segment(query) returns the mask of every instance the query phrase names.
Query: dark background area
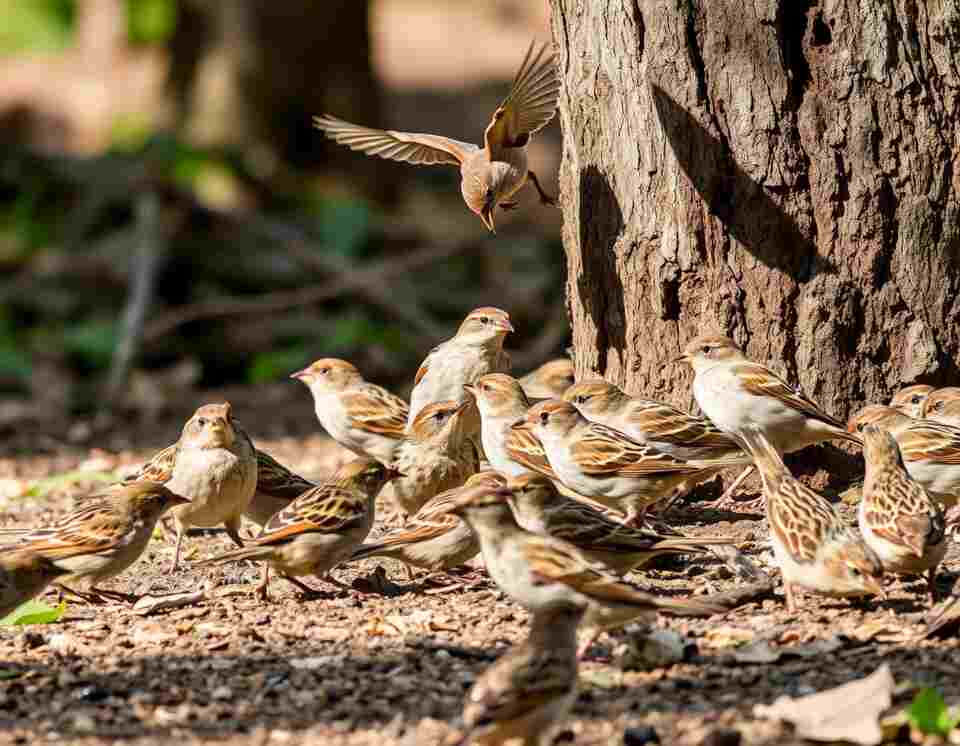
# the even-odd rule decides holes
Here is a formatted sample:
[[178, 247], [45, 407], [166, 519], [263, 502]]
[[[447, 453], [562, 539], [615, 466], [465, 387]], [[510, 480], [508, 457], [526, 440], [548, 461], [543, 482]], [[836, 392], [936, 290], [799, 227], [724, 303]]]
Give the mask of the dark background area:
[[[311, 127], [311, 116], [326, 111], [370, 126], [440, 133], [477, 142], [532, 38], [548, 39], [547, 8], [534, 0], [504, 0], [488, 3], [388, 0], [315, 3], [304, 0], [0, 0], [0, 407], [0, 432], [7, 452], [77, 446], [153, 445], [171, 440], [193, 405], [228, 395], [248, 428], [268, 436], [315, 429], [309, 395], [287, 375], [320, 356], [348, 357], [370, 378], [406, 394], [418, 364], [431, 347], [451, 335], [470, 308], [491, 303], [509, 309], [518, 332], [508, 340], [519, 374], [561, 352], [568, 342], [563, 295], [564, 258], [559, 239], [560, 214], [524, 194], [521, 209], [498, 217], [498, 235], [492, 238], [461, 202], [455, 169], [414, 167], [371, 159], [331, 144]], [[534, 144], [531, 161], [554, 194], [561, 146], [556, 122]]]

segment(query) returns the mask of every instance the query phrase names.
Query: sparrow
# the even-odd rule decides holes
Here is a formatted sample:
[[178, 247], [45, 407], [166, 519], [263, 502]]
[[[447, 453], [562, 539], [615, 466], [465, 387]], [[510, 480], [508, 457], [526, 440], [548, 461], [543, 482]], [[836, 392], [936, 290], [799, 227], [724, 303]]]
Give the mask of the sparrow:
[[[705, 335], [690, 342], [678, 360], [689, 364], [694, 372], [693, 393], [700, 408], [719, 430], [738, 437], [748, 425], [759, 426], [764, 435], [781, 454], [794, 452], [810, 445], [833, 439], [838, 439], [860, 444], [859, 437], [847, 431], [841, 422], [828, 414], [798, 389], [791, 386], [765, 366], [748, 360], [731, 339], [719, 335]], [[752, 466], [741, 473], [713, 507], [730, 506], [733, 493], [752, 471]]]
[[4, 618], [24, 603], [42, 593], [49, 584], [61, 577], [70, 574], [70, 570], [57, 564], [51, 559], [36, 552], [27, 550], [19, 551], [14, 550], [0, 557], [0, 618]]
[[396, 506], [402, 514], [410, 516], [418, 512], [428, 500], [440, 493], [461, 485], [479, 470], [479, 457], [465, 429], [464, 417], [470, 402], [445, 401], [429, 405], [421, 411], [398, 449], [394, 466], [403, 474], [384, 490], [384, 498]]
[[960, 496], [960, 428], [931, 420], [915, 420], [890, 407], [879, 405], [870, 405], [855, 413], [848, 422], [850, 432], [863, 433], [867, 426], [873, 424], [891, 433], [897, 442], [903, 461], [910, 476], [947, 508], [956, 505]]
[[465, 385], [464, 390], [475, 400], [481, 421], [481, 441], [486, 459], [493, 468], [507, 476], [517, 476], [530, 471], [527, 467], [515, 460], [508, 451], [507, 444], [511, 431], [512, 425], [522, 420], [529, 408], [530, 404], [520, 383], [508, 375], [500, 373], [492, 373], [479, 377], [475, 383]]
[[625, 524], [642, 525], [648, 508], [661, 499], [670, 496], [683, 485], [699, 478], [704, 473], [727, 465], [740, 463], [741, 457], [738, 453], [733, 458], [690, 461], [676, 458], [651, 446], [637, 441], [614, 429], [588, 420], [570, 403], [560, 400], [548, 400], [532, 407], [521, 422], [512, 426], [514, 430], [530, 430], [541, 441], [551, 468], [562, 483], [577, 493], [587, 496], [625, 514]]
[[638, 590], [599, 564], [592, 561], [577, 547], [556, 537], [528, 532], [518, 525], [509, 504], [512, 493], [506, 488], [477, 487], [464, 492], [453, 502], [451, 510], [465, 520], [477, 536], [486, 568], [491, 578], [507, 595], [533, 613], [568, 605], [587, 607], [584, 623], [590, 632], [587, 644], [580, 647], [583, 653], [599, 632], [620, 626], [636, 619], [652, 619], [658, 611], [667, 611], [682, 615], [708, 616], [726, 611], [718, 605], [692, 599], [661, 598]]
[[[313, 482], [306, 479], [281, 464], [266, 452], [255, 448], [257, 463], [257, 485], [255, 494], [249, 506], [244, 512], [244, 516], [261, 527], [273, 515], [304, 491], [317, 485]], [[179, 441], [156, 453], [133, 477], [124, 480], [128, 482], [145, 479], [165, 483], [171, 478]]]
[[527, 147], [533, 135], [551, 121], [556, 111], [559, 88], [559, 81], [553, 56], [545, 44], [537, 50], [532, 42], [516, 75], [509, 93], [494, 113], [485, 133], [482, 147], [437, 135], [380, 130], [353, 124], [326, 114], [314, 118], [314, 125], [331, 139], [356, 151], [416, 165], [452, 165], [460, 168], [462, 196], [468, 208], [479, 217], [491, 233], [495, 233], [494, 213], [497, 205], [506, 210], [516, 207], [515, 196], [529, 181], [537, 190], [541, 203], [552, 205], [556, 202], [543, 191], [535, 173], [528, 168]]
[[299, 371], [292, 373], [290, 377], [299, 380], [309, 388], [314, 400], [316, 416], [327, 433], [342, 446], [358, 455], [374, 458], [386, 464], [392, 463], [405, 430], [409, 408], [406, 402], [378, 385], [365, 381], [357, 368], [347, 361], [334, 358], [324, 358]]
[[829, 501], [794, 478], [784, 463], [780, 454], [757, 425], [746, 425], [738, 436], [754, 460], [762, 480], [767, 516], [775, 559], [783, 578], [788, 611], [797, 610], [797, 589], [801, 587], [822, 594], [841, 597], [883, 593], [882, 584], [883, 567], [880, 559], [847, 524]]
[[645, 528], [625, 526], [591, 507], [561, 494], [549, 479], [539, 474], [527, 474], [509, 479], [506, 486], [511, 492], [509, 503], [518, 524], [527, 531], [552, 536], [574, 545], [589, 559], [620, 575], [643, 566], [655, 557], [666, 554], [699, 554], [707, 551], [706, 546], [734, 544], [736, 540], [721, 537], [689, 538], [679, 534], [667, 535]]
[[432, 349], [421, 365], [416, 374], [407, 421], [408, 430], [422, 409], [427, 405], [441, 401], [461, 401], [466, 397], [463, 386], [474, 382], [481, 376], [493, 372], [510, 372], [510, 357], [503, 349], [503, 342], [506, 335], [514, 330], [507, 313], [497, 308], [483, 307], [474, 310], [465, 318], [454, 337]]
[[960, 399], [960, 387], [944, 387], [935, 390], [929, 394], [923, 404], [923, 409], [920, 416], [922, 418], [933, 418], [935, 415], [943, 413], [943, 408], [949, 403]]
[[577, 627], [583, 615], [583, 609], [576, 606], [561, 606], [532, 615], [528, 638], [507, 652], [480, 675], [466, 696], [463, 712], [463, 720], [466, 733], [459, 743], [492, 746], [511, 742], [532, 746], [549, 746], [572, 708], [576, 695], [577, 671]]
[[259, 534], [248, 546], [196, 563], [196, 567], [246, 559], [266, 562], [262, 579], [255, 592], [258, 597], [266, 600], [270, 566], [274, 568], [281, 576], [308, 594], [318, 592], [297, 578], [308, 575], [315, 575], [339, 587], [346, 587], [329, 575], [330, 571], [350, 556], [356, 547], [365, 540], [374, 522], [376, 494], [399, 473], [372, 458], [359, 457], [340, 468], [330, 480], [303, 493], [270, 519]]
[[386, 557], [401, 561], [409, 567], [414, 567], [433, 572], [446, 572], [465, 563], [480, 553], [479, 545], [473, 533], [465, 523], [450, 511], [451, 503], [466, 490], [479, 486], [494, 488], [505, 486], [507, 480], [496, 471], [486, 470], [470, 476], [464, 485], [443, 492], [429, 499], [403, 526], [388, 532], [374, 542], [363, 544], [356, 548], [350, 557], [350, 561], [374, 557]]
[[[158, 520], [167, 510], [188, 504], [188, 500], [173, 492], [160, 483], [151, 481], [138, 481], [133, 483], [113, 485], [89, 499], [78, 509], [65, 516], [49, 527], [34, 529], [3, 529], [0, 536], [18, 537], [17, 543], [0, 546], [0, 553], [27, 551], [43, 557], [65, 571], [66, 577], [56, 583], [73, 596], [88, 602], [100, 601], [106, 598], [130, 598], [126, 595], [97, 588], [100, 581], [120, 574], [139, 559], [150, 540]], [[85, 592], [69, 587], [75, 583], [86, 586]]]
[[186, 423], [178, 442], [173, 470], [166, 484], [170, 490], [189, 499], [189, 503], [175, 508], [172, 513], [178, 530], [171, 572], [178, 567], [184, 535], [189, 527], [211, 527], [223, 524], [229, 537], [239, 546], [243, 546], [239, 531], [242, 516], [250, 507], [257, 485], [257, 458], [251, 440], [235, 421], [229, 403], [202, 405]]
[[909, 477], [894, 436], [876, 425], [868, 425], [862, 430], [866, 468], [862, 497], [858, 510], [858, 523], [865, 542], [881, 560], [885, 572], [897, 574], [926, 574], [931, 602], [936, 600], [935, 576], [937, 568], [944, 558], [948, 547], [943, 509], [919, 483]]
[[573, 362], [568, 358], [559, 358], [548, 361], [518, 380], [527, 399], [540, 400], [555, 398], [560, 398], [568, 388], [574, 384], [575, 378]]
[[911, 417], [920, 418], [923, 416], [924, 404], [929, 396], [935, 389], [934, 387], [926, 384], [916, 384], [898, 390], [892, 398], [890, 402], [891, 407]]

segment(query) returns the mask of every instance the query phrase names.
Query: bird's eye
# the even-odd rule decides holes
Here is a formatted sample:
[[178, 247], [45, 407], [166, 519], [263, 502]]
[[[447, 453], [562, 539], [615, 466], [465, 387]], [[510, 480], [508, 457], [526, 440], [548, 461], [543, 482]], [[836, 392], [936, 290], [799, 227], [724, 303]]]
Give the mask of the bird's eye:
[[944, 401], [941, 400], [936, 402], [933, 408], [936, 411], [942, 411], [944, 405]]
[[481, 323], [486, 325], [490, 323], [490, 321], [489, 317], [480, 317], [480, 319]]
[[865, 423], [859, 423], [856, 428], [858, 432], [863, 432], [865, 427]]
[[321, 375], [325, 375], [329, 374], [331, 368], [327, 367], [323, 367], [319, 371]]
[[708, 345], [703, 345], [705, 346], [702, 346], [701, 350], [703, 354], [709, 354], [712, 348]]
[[911, 399], [911, 403], [914, 404], [919, 404], [921, 400], [920, 396], [918, 395], [914, 395]]
[[198, 426], [203, 427], [205, 427], [208, 423], [207, 419], [200, 417], [202, 418], [198, 418], [197, 422]]
[[442, 412], [439, 412], [434, 415], [434, 420], [438, 422], [442, 422], [446, 417], [446, 414]]
[[859, 569], [855, 567], [851, 567], [850, 569], [851, 573], [854, 577], [859, 577], [863, 574], [862, 573]]
[[577, 403], [579, 404], [583, 404], [587, 402], [589, 398], [587, 395], [579, 395], [577, 398]]
[[548, 424], [549, 420], [549, 414], [545, 412], [544, 412], [540, 414], [540, 420], [543, 425], [544, 425]]

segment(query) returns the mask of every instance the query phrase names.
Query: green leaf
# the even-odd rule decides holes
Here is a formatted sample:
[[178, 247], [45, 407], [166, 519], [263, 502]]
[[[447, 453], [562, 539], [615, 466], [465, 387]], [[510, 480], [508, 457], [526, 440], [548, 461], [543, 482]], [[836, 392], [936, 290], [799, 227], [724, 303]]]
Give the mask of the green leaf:
[[177, 19], [177, 0], [127, 0], [128, 37], [133, 44], [162, 44], [170, 38], [175, 30]]
[[942, 696], [935, 688], [925, 688], [916, 695], [908, 710], [908, 715], [910, 723], [914, 728], [925, 734], [945, 736], [960, 722], [960, 718], [949, 711]]
[[66, 603], [62, 602], [56, 607], [51, 607], [39, 601], [30, 600], [20, 606], [0, 621], [0, 625], [15, 625], [46, 624], [58, 621], [66, 611]]

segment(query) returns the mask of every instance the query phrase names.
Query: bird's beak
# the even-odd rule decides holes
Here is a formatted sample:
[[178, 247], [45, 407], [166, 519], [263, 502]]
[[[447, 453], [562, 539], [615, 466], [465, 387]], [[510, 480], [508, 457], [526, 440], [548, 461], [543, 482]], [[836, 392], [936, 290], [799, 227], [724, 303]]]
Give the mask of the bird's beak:
[[486, 202], [480, 212], [480, 217], [484, 224], [492, 234], [496, 235], [494, 220], [494, 214], [495, 204], [490, 202]]
[[496, 321], [496, 326], [497, 328], [506, 332], [514, 332], [515, 328], [509, 320], [510, 319], [505, 319]]
[[684, 353], [677, 357], [672, 361], [675, 363], [685, 363], [689, 362], [689, 357], [687, 353]]
[[511, 430], [518, 431], [529, 431], [533, 430], [534, 426], [532, 422], [526, 420], [522, 420], [515, 423], [511, 426]]
[[305, 368], [294, 372], [290, 374], [289, 378], [300, 380], [304, 378], [308, 374], [308, 370], [309, 369]]

